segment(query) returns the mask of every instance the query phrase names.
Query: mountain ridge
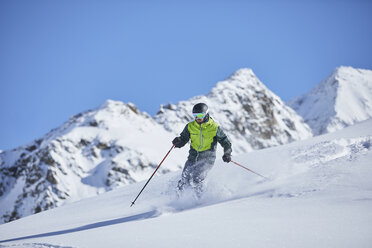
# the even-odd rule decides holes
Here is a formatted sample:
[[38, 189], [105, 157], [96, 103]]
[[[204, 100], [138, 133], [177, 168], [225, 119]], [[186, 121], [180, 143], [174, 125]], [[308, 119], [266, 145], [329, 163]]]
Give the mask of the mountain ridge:
[[190, 99], [174, 104], [162, 105], [154, 118], [159, 124], [163, 125], [169, 131], [181, 132], [185, 124], [185, 120], [192, 119], [191, 110], [193, 105], [199, 102], [204, 102], [209, 106], [211, 115], [229, 135], [232, 140], [233, 145], [233, 149], [237, 154], [258, 149], [284, 144], [295, 140], [307, 138], [312, 136], [310, 128], [304, 122], [293, 110], [286, 106], [282, 100], [265, 86], [256, 76], [251, 69], [244, 68], [237, 71], [225, 80], [217, 83], [208, 94], [196, 96]]

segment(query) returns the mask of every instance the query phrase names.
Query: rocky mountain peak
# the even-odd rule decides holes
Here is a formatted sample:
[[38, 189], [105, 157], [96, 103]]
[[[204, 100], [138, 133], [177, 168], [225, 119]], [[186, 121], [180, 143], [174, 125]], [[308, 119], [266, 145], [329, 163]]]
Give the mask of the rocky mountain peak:
[[146, 115], [146, 113], [145, 112], [141, 112], [135, 104], [130, 102], [128, 103], [124, 103], [120, 101], [108, 100], [105, 101], [105, 102], [101, 104], [97, 110], [97, 112], [103, 111], [104, 112], [110, 113], [118, 115], [125, 115], [127, 116], [132, 114], [141, 115]]
[[317, 85], [308, 93], [296, 98], [289, 102], [289, 105], [300, 114], [312, 129], [314, 134], [317, 135], [335, 131], [372, 117], [372, 70], [358, 69], [350, 67], [342, 66], [335, 69], [327, 78]]
[[201, 95], [179, 103], [170, 105], [166, 109], [163, 105], [158, 113], [154, 118], [168, 130], [177, 133], [181, 132], [183, 128], [192, 118], [191, 111], [193, 105], [199, 102], [204, 102], [209, 106], [211, 115], [224, 129], [231, 139], [236, 153], [246, 152], [255, 149], [259, 149], [271, 146], [287, 143], [291, 141], [312, 136], [309, 128], [297, 114], [283, 103], [280, 98], [270, 91], [266, 87], [254, 74], [252, 70], [247, 68], [238, 70], [225, 80], [220, 82], [205, 96]]
[[248, 68], [241, 68], [243, 69], [239, 69], [230, 75], [226, 80], [228, 81], [232, 81], [249, 82], [250, 80], [251, 79], [255, 79], [256, 77], [252, 69]]
[[209, 94], [213, 94], [220, 93], [221, 90], [225, 91], [226, 90], [232, 90], [234, 91], [238, 89], [250, 89], [248, 88], [254, 89], [265, 90], [267, 89], [265, 85], [259, 80], [252, 70], [253, 69], [245, 68], [244, 69], [240, 69], [238, 70], [223, 81], [217, 83], [215, 87], [213, 88]]

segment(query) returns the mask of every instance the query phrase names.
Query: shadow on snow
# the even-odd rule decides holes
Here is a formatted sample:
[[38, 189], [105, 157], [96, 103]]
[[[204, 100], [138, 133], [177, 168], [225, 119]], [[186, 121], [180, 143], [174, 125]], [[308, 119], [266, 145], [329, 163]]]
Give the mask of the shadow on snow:
[[4, 240], [0, 240], [0, 243], [15, 241], [17, 241], [27, 239], [38, 238], [54, 236], [60, 235], [77, 232], [87, 230], [103, 227], [108, 226], [125, 223], [128, 222], [140, 220], [157, 217], [159, 215], [159, 211], [153, 210], [151, 211], [131, 216], [116, 219], [105, 221], [95, 223], [82, 226], [74, 228], [58, 231], [51, 232], [40, 234], [32, 235]]

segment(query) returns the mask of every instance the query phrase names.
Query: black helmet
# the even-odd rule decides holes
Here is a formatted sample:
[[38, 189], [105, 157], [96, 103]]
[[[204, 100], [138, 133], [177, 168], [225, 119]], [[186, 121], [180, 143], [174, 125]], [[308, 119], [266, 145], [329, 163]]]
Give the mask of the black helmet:
[[195, 105], [194, 106], [192, 110], [193, 113], [202, 113], [207, 114], [208, 112], [208, 106], [204, 103], [199, 103]]

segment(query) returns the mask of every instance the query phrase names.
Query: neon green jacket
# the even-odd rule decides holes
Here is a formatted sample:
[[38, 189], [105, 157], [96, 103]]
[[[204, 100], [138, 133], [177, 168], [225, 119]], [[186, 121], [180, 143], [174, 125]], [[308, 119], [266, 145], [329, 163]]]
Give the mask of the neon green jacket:
[[191, 141], [189, 155], [189, 160], [195, 160], [199, 153], [206, 151], [212, 151], [215, 153], [217, 146], [217, 142], [221, 144], [224, 149], [224, 153], [231, 153], [231, 143], [226, 135], [220, 127], [211, 117], [207, 116], [207, 120], [200, 125], [195, 120], [187, 124], [181, 134], [180, 137], [184, 146], [190, 139]]

